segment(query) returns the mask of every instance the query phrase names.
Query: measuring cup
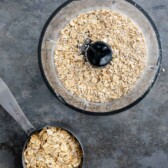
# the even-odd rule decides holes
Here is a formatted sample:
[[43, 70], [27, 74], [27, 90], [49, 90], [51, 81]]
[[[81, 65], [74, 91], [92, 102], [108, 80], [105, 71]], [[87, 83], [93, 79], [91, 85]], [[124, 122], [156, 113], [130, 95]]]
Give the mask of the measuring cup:
[[[22, 128], [28, 136], [28, 137], [24, 145], [22, 152], [22, 164], [24, 168], [26, 168], [26, 166], [23, 153], [24, 153], [26, 147], [28, 142], [30, 139], [31, 135], [37, 132], [38, 132], [44, 128], [49, 127], [47, 126], [42, 128], [38, 130], [32, 125], [23, 112], [17, 102], [13, 95], [7, 86], [1, 78], [0, 79], [0, 104], [15, 120]], [[73, 136], [74, 136], [80, 145], [83, 154], [83, 158], [81, 167], [85, 166], [84, 165], [84, 151], [82, 146], [80, 142], [76, 136], [70, 131], [64, 128], [59, 126], [55, 126], [55, 127], [64, 129], [65, 130], [71, 134]]]

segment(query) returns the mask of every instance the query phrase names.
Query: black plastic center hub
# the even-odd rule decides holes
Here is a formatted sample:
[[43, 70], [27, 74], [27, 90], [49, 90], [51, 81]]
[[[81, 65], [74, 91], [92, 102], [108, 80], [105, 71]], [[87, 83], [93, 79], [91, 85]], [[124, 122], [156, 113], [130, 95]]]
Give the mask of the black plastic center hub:
[[89, 61], [92, 66], [99, 68], [103, 67], [110, 63], [110, 62], [112, 59], [112, 51], [110, 46], [103, 42], [99, 41], [98, 41], [94, 43], [90, 43], [88, 48], [86, 52], [86, 56], [88, 61]]

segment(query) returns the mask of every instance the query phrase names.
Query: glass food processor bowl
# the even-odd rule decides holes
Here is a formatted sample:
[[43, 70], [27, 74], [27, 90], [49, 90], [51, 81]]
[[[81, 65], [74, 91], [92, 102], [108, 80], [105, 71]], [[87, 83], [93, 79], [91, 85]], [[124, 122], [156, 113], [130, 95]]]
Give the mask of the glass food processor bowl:
[[[159, 72], [161, 61], [161, 45], [160, 41], [159, 34], [153, 22], [146, 12], [139, 6], [134, 2], [131, 1], [117, 0], [69, 0], [57, 9], [50, 17], [43, 29], [40, 40], [39, 45], [39, 62], [41, 71], [45, 81], [47, 85], [51, 91], [61, 102], [70, 107], [78, 111], [93, 114], [110, 114], [123, 111], [131, 107], [137, 103], [144, 98], [146, 94], [150, 91], [156, 79]], [[54, 57], [56, 45], [56, 42], [59, 36], [61, 30], [73, 19], [82, 13], [84, 13], [98, 9], [108, 9], [113, 11], [118, 12], [126, 16], [136, 24], [139, 28], [143, 34], [147, 45], [148, 55], [147, 65], [144, 70], [143, 74], [133, 89], [126, 95], [118, 99], [105, 103], [96, 103], [87, 101], [81, 98], [75, 96], [68, 91], [63, 85], [59, 79], [54, 63]]]

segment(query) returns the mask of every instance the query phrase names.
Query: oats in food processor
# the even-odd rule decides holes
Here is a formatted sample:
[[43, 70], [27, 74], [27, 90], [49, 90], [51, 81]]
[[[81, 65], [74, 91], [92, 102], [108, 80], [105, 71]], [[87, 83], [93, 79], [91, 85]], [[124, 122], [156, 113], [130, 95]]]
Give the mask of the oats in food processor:
[[[66, 26], [61, 32], [56, 45], [54, 61], [55, 61], [55, 67], [58, 74], [60, 80], [66, 89], [74, 95], [85, 100], [92, 102], [109, 102], [115, 99], [118, 99], [127, 94], [133, 89], [142, 75], [147, 63], [147, 48], [145, 40], [141, 31], [128, 17], [123, 15], [119, 13], [108, 10], [97, 10], [81, 14], [77, 17], [72, 20]], [[106, 66], [102, 68], [95, 68], [89, 64], [89, 63], [82, 54], [80, 48], [83, 44], [89, 37], [93, 42], [100, 41], [107, 43], [111, 47], [113, 54], [111, 62]]]

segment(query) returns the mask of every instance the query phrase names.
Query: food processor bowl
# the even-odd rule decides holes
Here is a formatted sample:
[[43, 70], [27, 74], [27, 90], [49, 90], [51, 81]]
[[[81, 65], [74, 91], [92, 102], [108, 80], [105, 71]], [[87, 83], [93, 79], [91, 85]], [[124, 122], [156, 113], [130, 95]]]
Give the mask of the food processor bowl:
[[[57, 9], [50, 17], [43, 29], [40, 40], [39, 45], [39, 62], [41, 71], [45, 81], [47, 85], [51, 91], [61, 102], [70, 107], [78, 111], [87, 113], [92, 114], [111, 114], [123, 111], [131, 107], [137, 103], [144, 98], [146, 94], [150, 91], [158, 75], [161, 63], [161, 44], [158, 31], [153, 22], [146, 12], [138, 5], [134, 1], [116, 0], [69, 0]], [[90, 102], [75, 96], [68, 91], [63, 85], [59, 79], [57, 71], [54, 63], [54, 59], [56, 44], [58, 38], [61, 30], [74, 18], [80, 14], [99, 9], [108, 9], [113, 11], [118, 12], [126, 16], [136, 24], [142, 32], [145, 39], [147, 45], [148, 55], [147, 65], [141, 77], [138, 81], [133, 89], [126, 95], [118, 99], [105, 103], [98, 103]]]

